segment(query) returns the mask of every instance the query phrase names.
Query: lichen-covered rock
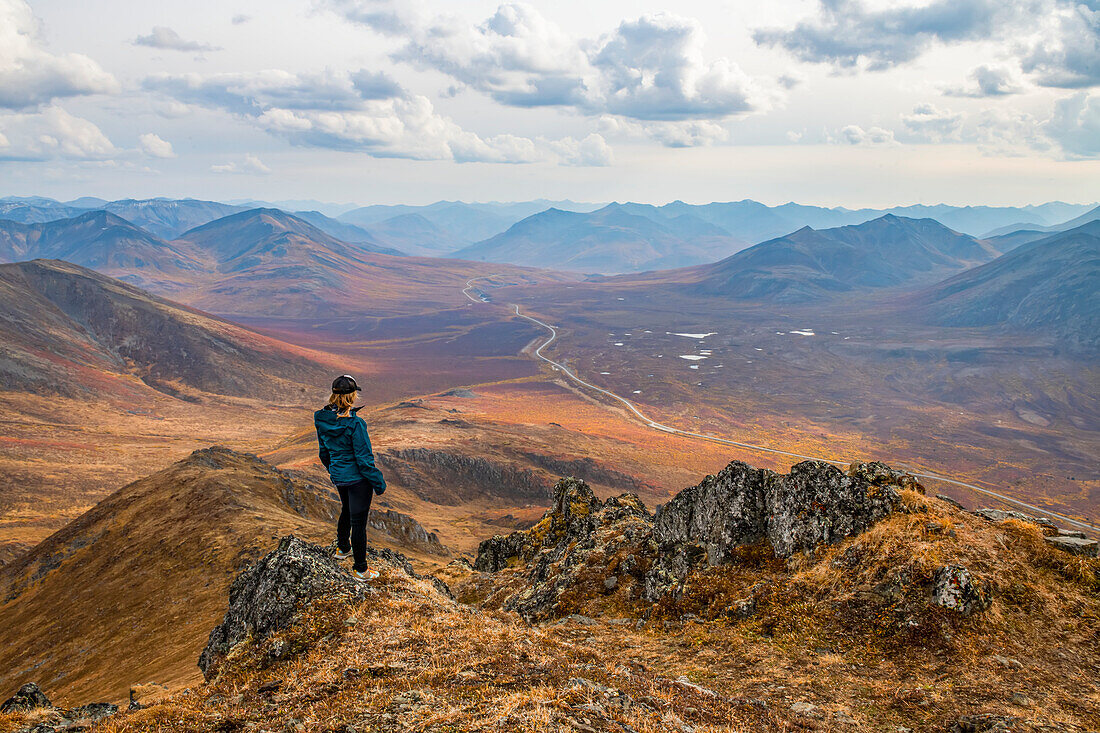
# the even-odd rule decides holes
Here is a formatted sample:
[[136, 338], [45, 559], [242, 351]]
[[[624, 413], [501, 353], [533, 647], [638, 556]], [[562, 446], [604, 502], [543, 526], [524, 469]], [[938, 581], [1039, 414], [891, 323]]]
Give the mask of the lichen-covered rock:
[[554, 488], [554, 505], [532, 529], [499, 535], [481, 543], [474, 567], [481, 572], [493, 572], [507, 568], [519, 569], [527, 581], [523, 587], [511, 587], [502, 607], [539, 619], [561, 612], [563, 599], [585, 587], [595, 594], [631, 592], [654, 602], [681, 585], [692, 570], [730, 563], [742, 547], [767, 542], [778, 557], [787, 557], [859, 533], [895, 510], [900, 503], [899, 489], [923, 490], [915, 480], [880, 463], [854, 464], [847, 474], [827, 463], [812, 461], [799, 463], [786, 476], [735, 461], [716, 474], [677, 494], [652, 517], [637, 496], [627, 494], [600, 502], [585, 483], [574, 478], [562, 479]]
[[854, 463], [846, 474], [825, 461], [806, 461], [793, 466], [789, 474], [782, 475], [734, 461], [715, 476], [708, 476], [699, 484], [681, 492], [657, 512], [653, 535], [661, 553], [646, 581], [646, 598], [656, 600], [677, 586], [694, 567], [724, 564], [737, 548], [767, 539], [777, 557], [786, 557], [860, 533], [895, 510], [900, 502], [899, 489], [924, 490], [915, 480], [880, 463]]
[[979, 585], [973, 580], [967, 568], [957, 565], [950, 565], [939, 568], [933, 575], [932, 603], [943, 608], [954, 610], [964, 615], [968, 615], [988, 608], [989, 602]]
[[[652, 516], [637, 495], [626, 494], [600, 502], [587, 484], [575, 478], [566, 478], [555, 485], [553, 505], [540, 522], [530, 529], [495, 537], [482, 543], [474, 567], [482, 571], [494, 571], [509, 567], [520, 568], [524, 579], [523, 586], [503, 600], [502, 607], [538, 621], [561, 613], [563, 598], [572, 593], [595, 595], [632, 591], [623, 588], [640, 583], [656, 548], [651, 544]], [[633, 583], [624, 583], [622, 579], [632, 579]]]
[[49, 700], [36, 683], [26, 683], [11, 697], [0, 704], [0, 713], [5, 713], [30, 710], [38, 708], [48, 708], [52, 707]]
[[485, 572], [491, 572], [510, 566], [527, 564], [542, 549], [555, 546], [567, 537], [580, 537], [591, 532], [595, 524], [593, 516], [603, 505], [584, 481], [571, 477], [560, 480], [554, 487], [553, 504], [539, 523], [529, 529], [505, 535], [497, 535], [480, 543], [474, 569]]
[[249, 636], [260, 639], [287, 625], [301, 606], [313, 598], [324, 595], [362, 596], [366, 591], [337, 562], [327, 550], [289, 535], [283, 538], [276, 549], [236, 578], [230, 589], [228, 609], [222, 622], [212, 630], [198, 663], [205, 676], [211, 677], [218, 661], [234, 646]]
[[654, 539], [659, 549], [659, 557], [646, 579], [646, 597], [654, 601], [684, 579], [692, 568], [702, 565], [713, 566], [727, 562], [734, 548], [762, 541], [767, 535], [766, 487], [781, 480], [779, 475], [766, 469], [758, 469], [735, 460], [716, 475], [706, 477], [697, 485], [683, 490], [658, 510], [654, 522]]
[[787, 557], [797, 552], [809, 552], [819, 545], [833, 543], [863, 531], [892, 512], [900, 502], [898, 489], [910, 486], [904, 476], [879, 463], [854, 464], [847, 474], [828, 463], [817, 461], [805, 461], [795, 465], [781, 481], [769, 483], [766, 487], [767, 535], [777, 556]]

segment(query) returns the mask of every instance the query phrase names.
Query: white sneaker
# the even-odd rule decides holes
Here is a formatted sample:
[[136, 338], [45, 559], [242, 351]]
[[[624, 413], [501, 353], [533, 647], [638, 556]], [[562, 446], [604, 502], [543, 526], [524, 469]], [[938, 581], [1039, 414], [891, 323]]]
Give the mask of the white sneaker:
[[364, 571], [353, 571], [352, 576], [353, 574], [354, 579], [360, 582], [367, 582], [378, 578], [380, 573], [372, 568], [369, 568]]
[[345, 551], [337, 549], [334, 556], [337, 560], [343, 560], [352, 557], [353, 553], [352, 549]]

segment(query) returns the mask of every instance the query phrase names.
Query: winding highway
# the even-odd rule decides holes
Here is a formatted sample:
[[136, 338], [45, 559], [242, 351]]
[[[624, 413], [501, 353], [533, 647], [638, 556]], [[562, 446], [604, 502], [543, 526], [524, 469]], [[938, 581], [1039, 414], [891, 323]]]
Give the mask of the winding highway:
[[[782, 455], [805, 460], [816, 460], [846, 467], [852, 462], [790, 452], [775, 448], [736, 441], [708, 434], [687, 431], [660, 423], [647, 416], [631, 401], [613, 392], [586, 381], [565, 365], [546, 356], [541, 352], [558, 338], [558, 328], [537, 318], [522, 313], [518, 304], [511, 304], [514, 314], [548, 330], [551, 335], [534, 350], [534, 356], [579, 385], [605, 396], [621, 404], [648, 427], [664, 432], [750, 450]], [[994, 498], [1016, 507], [1057, 519], [1066, 524], [1100, 533], [1100, 527], [1013, 498], [999, 492], [937, 474], [908, 471], [913, 476], [963, 487], [980, 494]], [[491, 279], [497, 275], [470, 278], [462, 292], [473, 303], [486, 303], [470, 294], [474, 281]]]

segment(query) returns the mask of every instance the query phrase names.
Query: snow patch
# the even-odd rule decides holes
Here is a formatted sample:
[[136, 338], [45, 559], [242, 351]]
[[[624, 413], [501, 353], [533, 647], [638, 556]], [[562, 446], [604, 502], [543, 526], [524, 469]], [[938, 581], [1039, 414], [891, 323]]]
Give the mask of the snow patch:
[[717, 335], [717, 332], [699, 333], [686, 333], [666, 332], [666, 335], [673, 335], [690, 338], [699, 339], [703, 339], [709, 336], [713, 335]]
[[692, 355], [680, 355], [680, 358], [687, 360], [696, 361], [701, 360], [707, 358], [706, 356], [703, 356], [691, 354]]

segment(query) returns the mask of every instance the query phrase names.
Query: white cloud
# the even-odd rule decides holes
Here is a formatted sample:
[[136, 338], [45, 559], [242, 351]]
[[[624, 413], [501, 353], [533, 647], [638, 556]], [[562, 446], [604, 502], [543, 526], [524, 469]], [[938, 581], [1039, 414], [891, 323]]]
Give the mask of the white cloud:
[[1080, 92], [1057, 101], [1051, 118], [1042, 125], [1043, 132], [1060, 146], [1066, 157], [1076, 159], [1100, 159], [1100, 93]]
[[610, 166], [613, 161], [612, 149], [601, 135], [593, 133], [580, 140], [569, 137], [554, 141], [547, 141], [547, 146], [557, 157], [559, 162], [565, 165], [582, 166]]
[[233, 25], [240, 25], [248, 22], [253, 18], [249, 15], [243, 14], [237, 14], [232, 17], [231, 21]]
[[968, 77], [971, 81], [972, 85], [948, 87], [944, 89], [944, 94], [948, 96], [980, 98], [1003, 96], [1019, 93], [1021, 90], [1017, 82], [1013, 79], [1012, 72], [1005, 68], [982, 65], [972, 70]]
[[215, 173], [230, 174], [241, 174], [266, 175], [272, 172], [270, 168], [266, 165], [257, 157], [251, 154], [246, 154], [241, 161], [233, 161], [222, 164], [211, 165], [210, 170]]
[[221, 50], [219, 47], [204, 43], [183, 39], [173, 28], [162, 26], [155, 26], [148, 35], [139, 36], [134, 40], [133, 44], [164, 50], [171, 50], [185, 52], [201, 52]]
[[840, 130], [841, 139], [851, 145], [872, 146], [893, 145], [897, 144], [893, 132], [880, 127], [874, 126], [865, 129], [857, 125], [848, 125]]
[[573, 38], [533, 7], [523, 3], [504, 3], [484, 22], [473, 25], [458, 18], [446, 16], [424, 17], [404, 5], [380, 0], [327, 0], [327, 5], [350, 20], [405, 41], [393, 58], [420, 68], [443, 72], [465, 87], [481, 92], [502, 104], [515, 107], [562, 107], [587, 115], [613, 115], [633, 122], [695, 122], [694, 126], [647, 125], [639, 129], [653, 132], [654, 139], [671, 146], [706, 144], [717, 139], [722, 120], [767, 108], [780, 89], [794, 85], [794, 76], [767, 92], [727, 57], [706, 60], [703, 51], [705, 35], [698, 20], [662, 13], [625, 21], [596, 39]]
[[85, 55], [71, 53], [58, 55], [46, 52], [39, 38], [38, 21], [25, 0], [0, 0], [0, 108], [17, 110], [41, 106], [54, 99], [89, 94], [118, 92], [118, 82], [94, 61]]
[[82, 160], [105, 160], [113, 158], [120, 152], [95, 124], [85, 119], [73, 116], [59, 106], [54, 105], [45, 108], [39, 112], [11, 114], [0, 118], [0, 126], [8, 143], [0, 154], [0, 158], [12, 160], [45, 160], [59, 158]]
[[151, 133], [144, 133], [139, 138], [139, 149], [146, 155], [157, 158], [168, 159], [176, 157], [172, 145], [155, 134]]
[[183, 103], [224, 110], [296, 145], [366, 153], [375, 157], [466, 162], [523, 163], [560, 159], [574, 165], [583, 160], [601, 161], [607, 157], [592, 152], [564, 157], [549, 142], [506, 134], [484, 137], [464, 129], [448, 117], [438, 114], [428, 97], [409, 93], [383, 75], [360, 71], [342, 76], [331, 72], [319, 75], [297, 75], [277, 69], [247, 74], [165, 75], [146, 78], [145, 87]]
[[921, 138], [937, 143], [953, 140], [959, 140], [963, 122], [963, 114], [940, 109], [931, 104], [921, 104], [914, 108], [912, 114], [902, 116], [902, 122], [911, 133]]
[[1094, 0], [1078, 0], [1071, 2], [1055, 2], [1034, 17], [1034, 25], [1039, 31], [1021, 45], [1021, 63], [1024, 71], [1033, 74], [1036, 82], [1044, 86], [1067, 88], [1082, 88], [1100, 86], [1100, 5]]

